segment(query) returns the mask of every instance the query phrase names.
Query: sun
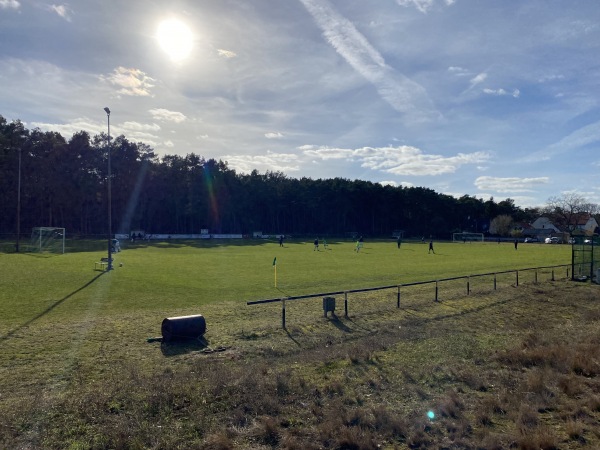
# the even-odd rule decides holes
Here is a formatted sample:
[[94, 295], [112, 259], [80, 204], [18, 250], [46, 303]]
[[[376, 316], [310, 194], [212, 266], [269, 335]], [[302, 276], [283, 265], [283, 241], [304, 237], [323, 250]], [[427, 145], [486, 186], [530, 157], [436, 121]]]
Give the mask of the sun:
[[171, 18], [161, 21], [157, 29], [156, 38], [162, 50], [166, 52], [170, 59], [176, 62], [182, 61], [190, 55], [193, 47], [193, 36], [192, 32], [188, 26], [180, 20]]

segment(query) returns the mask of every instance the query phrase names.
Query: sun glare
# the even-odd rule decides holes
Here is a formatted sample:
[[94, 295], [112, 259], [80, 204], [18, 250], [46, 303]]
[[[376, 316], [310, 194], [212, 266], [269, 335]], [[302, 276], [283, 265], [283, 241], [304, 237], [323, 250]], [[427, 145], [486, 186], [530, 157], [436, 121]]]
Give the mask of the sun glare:
[[156, 37], [160, 46], [174, 62], [180, 61], [188, 57], [191, 52], [193, 45], [193, 36], [189, 27], [182, 22], [176, 19], [167, 19], [160, 23], [157, 30]]

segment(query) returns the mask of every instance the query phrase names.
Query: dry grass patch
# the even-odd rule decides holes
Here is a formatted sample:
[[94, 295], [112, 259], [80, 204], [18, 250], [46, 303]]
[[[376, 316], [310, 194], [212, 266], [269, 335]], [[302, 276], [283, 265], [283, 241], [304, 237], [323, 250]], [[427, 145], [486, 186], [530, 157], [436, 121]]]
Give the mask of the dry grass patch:
[[[558, 283], [546, 286], [510, 288], [491, 294], [478, 294], [440, 304], [424, 303], [378, 312], [372, 310], [336, 320], [319, 317], [308, 323], [281, 330], [278, 322], [253, 310], [249, 319], [226, 314], [214, 304], [217, 321], [212, 323], [210, 307], [205, 308], [209, 324], [206, 339], [209, 348], [224, 347], [224, 351], [205, 353], [206, 346], [190, 343], [169, 346], [137, 341], [125, 326], [120, 331], [131, 344], [120, 349], [113, 340], [102, 340], [102, 329], [89, 330], [86, 336], [100, 344], [91, 360], [73, 356], [63, 373], [54, 366], [46, 369], [57, 372], [50, 383], [33, 379], [26, 387], [9, 378], [0, 398], [0, 448], [111, 448], [286, 449], [467, 448], [575, 449], [600, 447], [597, 424], [600, 419], [600, 381], [598, 377], [600, 323], [588, 313], [597, 310], [598, 287]], [[296, 303], [298, 316], [304, 304]], [[235, 308], [227, 303], [220, 308]], [[116, 327], [107, 320], [106, 327]]]

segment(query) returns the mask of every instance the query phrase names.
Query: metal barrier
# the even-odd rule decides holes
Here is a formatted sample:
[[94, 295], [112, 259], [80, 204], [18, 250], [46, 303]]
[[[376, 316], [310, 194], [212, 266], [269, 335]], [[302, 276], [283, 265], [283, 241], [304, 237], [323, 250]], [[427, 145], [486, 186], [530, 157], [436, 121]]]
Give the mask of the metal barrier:
[[281, 302], [282, 306], [281, 319], [282, 317], [282, 328], [286, 329], [286, 302], [311, 298], [323, 297], [325, 310], [325, 301], [331, 306], [331, 300], [324, 300], [337, 295], [344, 295], [344, 316], [348, 318], [348, 295], [354, 293], [359, 293], [383, 290], [397, 289], [396, 300], [396, 307], [400, 309], [401, 303], [401, 288], [422, 285], [435, 284], [435, 289], [434, 302], [439, 302], [439, 287], [440, 283], [465, 279], [466, 281], [466, 296], [472, 292], [471, 279], [480, 277], [493, 276], [493, 291], [497, 290], [497, 275], [515, 273], [515, 286], [519, 287], [519, 272], [534, 271], [534, 283], [538, 284], [538, 271], [551, 269], [551, 276], [550, 281], [555, 281], [555, 269], [566, 268], [566, 278], [569, 279], [569, 271], [572, 267], [571, 263], [566, 265], [546, 266], [485, 273], [443, 278], [434, 280], [421, 281], [368, 288], [336, 291], [294, 296], [248, 301], [246, 305], [254, 305]]

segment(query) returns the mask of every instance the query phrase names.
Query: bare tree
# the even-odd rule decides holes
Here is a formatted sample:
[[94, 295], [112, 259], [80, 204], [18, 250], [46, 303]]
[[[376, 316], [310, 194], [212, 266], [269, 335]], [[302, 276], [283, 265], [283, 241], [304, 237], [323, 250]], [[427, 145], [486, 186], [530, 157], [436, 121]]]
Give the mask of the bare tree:
[[511, 216], [504, 214], [495, 217], [490, 224], [490, 234], [496, 234], [502, 236], [506, 236], [510, 235], [511, 228], [513, 223], [513, 220]]
[[579, 218], [583, 215], [590, 215], [598, 211], [598, 205], [589, 202], [582, 196], [576, 193], [566, 193], [559, 196], [549, 197], [545, 211], [552, 219], [557, 226], [562, 229], [571, 233], [576, 229]]

